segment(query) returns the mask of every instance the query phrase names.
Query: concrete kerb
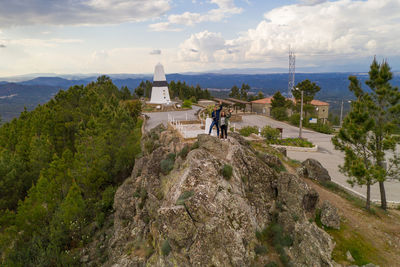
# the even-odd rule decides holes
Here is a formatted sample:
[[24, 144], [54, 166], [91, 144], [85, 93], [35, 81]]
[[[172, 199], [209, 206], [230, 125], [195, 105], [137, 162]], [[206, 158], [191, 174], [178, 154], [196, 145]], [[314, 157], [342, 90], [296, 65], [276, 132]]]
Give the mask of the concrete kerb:
[[[301, 147], [289, 146], [277, 145], [269, 144], [269, 146], [276, 148], [284, 148], [288, 151], [306, 152], [317, 152], [318, 150], [318, 145], [314, 145], [313, 147]], [[264, 140], [266, 139], [262, 137], [256, 138], [248, 137], [244, 137], [246, 140], [251, 141], [257, 141]]]
[[[366, 197], [362, 194], [350, 188], [348, 188], [332, 180], [330, 181], [335, 184], [343, 190], [347, 192], [349, 194], [362, 199], [365, 201], [366, 201]], [[393, 209], [397, 209], [400, 204], [400, 202], [392, 201], [387, 201], [387, 204], [388, 208]], [[381, 205], [381, 201], [376, 199], [371, 199], [371, 202], [377, 205]]]
[[318, 150], [318, 145], [316, 145], [313, 147], [299, 147], [291, 146], [275, 145], [271, 144], [270, 146], [276, 148], [284, 148], [288, 151], [306, 152], [317, 152]]

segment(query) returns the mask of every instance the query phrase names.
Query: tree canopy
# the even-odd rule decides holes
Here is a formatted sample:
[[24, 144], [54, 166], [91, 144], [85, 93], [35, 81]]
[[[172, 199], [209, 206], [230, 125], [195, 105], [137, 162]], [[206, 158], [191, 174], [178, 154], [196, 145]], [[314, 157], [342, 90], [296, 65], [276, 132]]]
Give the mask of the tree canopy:
[[360, 83], [356, 77], [350, 76], [350, 89], [358, 99], [352, 103], [351, 111], [344, 120], [343, 127], [333, 140], [335, 147], [345, 152], [345, 163], [342, 167], [344, 172], [348, 174], [352, 180], [349, 182], [356, 182], [359, 184], [367, 184], [367, 187], [374, 182], [378, 182], [381, 196], [381, 208], [387, 209], [386, 193], [384, 183], [388, 179], [398, 177], [400, 164], [399, 156], [396, 147], [400, 142], [399, 137], [394, 134], [398, 131], [400, 123], [400, 92], [398, 88], [391, 85], [392, 74], [390, 67], [385, 60], [380, 64], [374, 59], [369, 70], [369, 78], [366, 82], [371, 91], [365, 92], [362, 88]]
[[84, 86], [74, 86], [65, 91], [60, 91], [52, 100], [30, 112], [25, 111], [21, 113], [20, 117], [2, 125], [0, 129], [0, 250], [2, 254], [0, 266], [73, 266], [74, 251], [85, 243], [90, 236], [89, 223], [95, 221], [100, 227], [112, 206], [113, 193], [115, 189], [129, 174], [134, 164], [135, 159], [140, 153], [141, 121], [139, 117], [141, 105], [138, 100], [131, 100], [128, 88], [118, 89], [107, 76], [100, 76], [97, 81]]

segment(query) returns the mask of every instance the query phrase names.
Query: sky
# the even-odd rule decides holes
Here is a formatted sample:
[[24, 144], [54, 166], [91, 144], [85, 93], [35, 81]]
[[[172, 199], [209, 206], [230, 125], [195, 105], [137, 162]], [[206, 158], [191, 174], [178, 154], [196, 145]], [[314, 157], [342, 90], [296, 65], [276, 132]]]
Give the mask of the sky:
[[272, 68], [287, 69], [289, 45], [296, 52], [296, 68], [300, 71], [305, 69], [317, 72], [366, 71], [375, 54], [379, 60], [386, 59], [395, 71], [400, 69], [400, 0], [172, 0], [41, 0], [19, 1], [0, 0], [0, 77], [37, 73], [75, 74], [80, 73], [131, 73], [140, 74], [153, 72], [155, 64], [161, 61], [167, 73], [186, 72], [203, 72], [223, 69]]

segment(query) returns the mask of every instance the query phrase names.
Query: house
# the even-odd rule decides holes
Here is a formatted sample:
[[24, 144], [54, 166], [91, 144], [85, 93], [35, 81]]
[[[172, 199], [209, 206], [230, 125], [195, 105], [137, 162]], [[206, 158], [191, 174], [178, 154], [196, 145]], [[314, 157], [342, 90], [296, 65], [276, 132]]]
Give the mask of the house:
[[[252, 111], [258, 114], [262, 114], [267, 116], [271, 116], [271, 111], [272, 103], [271, 105], [272, 97], [267, 97], [269, 98], [265, 98], [257, 100], [251, 102], [252, 104]], [[329, 103], [318, 100], [312, 100], [310, 104], [314, 106], [318, 120], [320, 120], [324, 123], [327, 121], [329, 112]]]
[[252, 112], [252, 103], [247, 101], [242, 100], [234, 98], [227, 98], [226, 100], [233, 102], [234, 103], [233, 107], [234, 105], [235, 110], [237, 110], [239, 109], [245, 112]]
[[270, 116], [271, 104], [272, 97], [268, 97], [268, 98], [259, 99], [257, 100], [251, 101], [252, 105], [252, 111], [258, 114], [262, 114], [268, 116]]
[[329, 109], [329, 103], [318, 100], [312, 100], [310, 104], [314, 106], [315, 108], [318, 120], [320, 120], [323, 122], [321, 123], [326, 123], [328, 119]]

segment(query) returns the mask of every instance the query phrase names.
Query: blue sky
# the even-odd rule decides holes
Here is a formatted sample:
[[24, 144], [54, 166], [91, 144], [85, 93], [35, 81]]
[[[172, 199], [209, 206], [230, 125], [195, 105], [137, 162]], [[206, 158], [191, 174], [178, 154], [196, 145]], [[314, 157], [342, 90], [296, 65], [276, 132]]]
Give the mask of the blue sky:
[[387, 59], [394, 70], [400, 70], [400, 56], [397, 48], [400, 40], [400, 0], [339, 0], [335, 1], [321, 0], [98, 0], [42, 0], [16, 1], [0, 0], [0, 77], [33, 73], [151, 73], [156, 62], [162, 62], [167, 73], [178, 72], [192, 72], [234, 68], [288, 68], [287, 52], [290, 44], [296, 52], [298, 69], [311, 69], [315, 71], [365, 71], [374, 55]]

